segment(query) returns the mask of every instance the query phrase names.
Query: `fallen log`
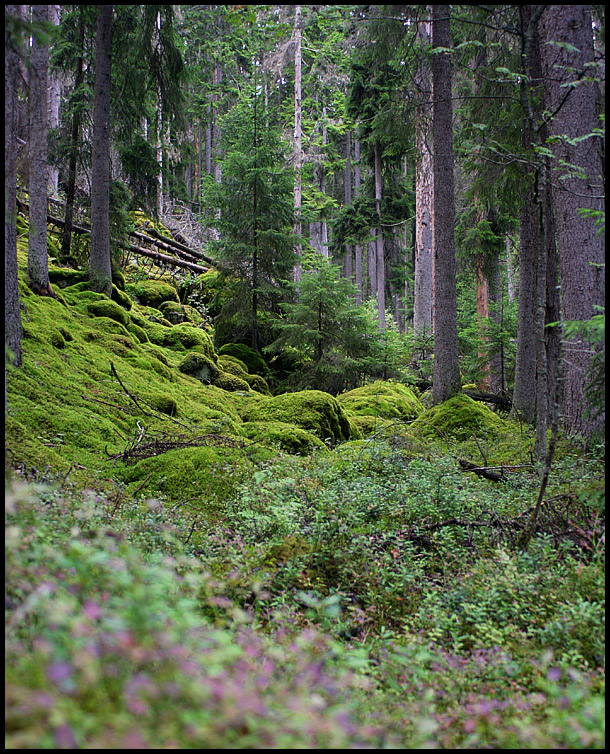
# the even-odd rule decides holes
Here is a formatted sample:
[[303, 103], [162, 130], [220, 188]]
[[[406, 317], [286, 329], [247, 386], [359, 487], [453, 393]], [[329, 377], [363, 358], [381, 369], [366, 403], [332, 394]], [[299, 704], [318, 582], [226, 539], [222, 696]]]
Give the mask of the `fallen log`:
[[124, 242], [117, 242], [120, 247], [139, 255], [145, 256], [161, 263], [167, 264], [187, 269], [200, 274], [208, 272], [209, 268], [169, 256], [158, 252], [154, 252], [132, 244], [128, 244]]
[[465, 470], [471, 471], [478, 475], [495, 482], [506, 482], [506, 477], [491, 470], [487, 467], [481, 467], [471, 462], [464, 459], [458, 459], [459, 465]]
[[217, 262], [201, 252], [189, 248], [178, 242], [163, 236], [153, 229], [148, 229], [148, 234], [135, 230], [130, 235], [169, 251], [173, 251], [177, 253], [187, 254], [195, 258], [200, 259], [213, 266], [218, 266]]
[[[120, 241], [115, 241], [120, 247], [139, 255], [148, 257], [163, 263], [191, 270], [199, 274], [207, 272], [209, 268], [198, 265], [194, 263], [175, 258], [158, 252], [153, 252], [138, 246]], [[65, 222], [59, 218], [47, 214], [47, 218], [48, 222], [61, 227], [65, 227]], [[83, 234], [90, 234], [92, 230], [72, 224], [72, 232]], [[17, 202], [22, 209], [29, 211], [29, 206], [25, 203], [18, 199]], [[150, 240], [156, 243], [154, 239]]]

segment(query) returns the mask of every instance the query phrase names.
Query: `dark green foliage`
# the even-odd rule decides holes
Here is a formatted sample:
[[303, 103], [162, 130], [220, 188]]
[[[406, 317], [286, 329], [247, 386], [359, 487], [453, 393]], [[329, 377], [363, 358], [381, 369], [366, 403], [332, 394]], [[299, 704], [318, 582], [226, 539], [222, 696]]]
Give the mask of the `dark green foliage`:
[[292, 199], [292, 179], [289, 171], [285, 170], [285, 148], [276, 125], [274, 113], [265, 111], [260, 89], [247, 86], [233, 109], [223, 119], [223, 135], [222, 184], [209, 178], [204, 187], [204, 200], [218, 209], [220, 215], [214, 223], [221, 233], [215, 249], [224, 265], [228, 266], [239, 283], [233, 297], [225, 304], [219, 318], [231, 321], [224, 339], [250, 340], [254, 348], [258, 348], [259, 318], [261, 310], [272, 310], [286, 294], [286, 281], [291, 273], [294, 259], [292, 229], [293, 222]]
[[355, 303], [355, 288], [347, 279], [340, 276], [339, 268], [320, 258], [317, 270], [303, 273], [298, 302], [283, 304], [285, 315], [276, 322], [280, 337], [265, 350], [271, 353], [294, 352], [296, 363], [288, 380], [289, 385], [299, 388], [310, 387], [335, 394], [358, 385], [368, 376], [389, 376], [397, 373], [400, 357], [398, 348], [392, 346], [392, 337], [390, 333], [380, 337], [373, 312]]

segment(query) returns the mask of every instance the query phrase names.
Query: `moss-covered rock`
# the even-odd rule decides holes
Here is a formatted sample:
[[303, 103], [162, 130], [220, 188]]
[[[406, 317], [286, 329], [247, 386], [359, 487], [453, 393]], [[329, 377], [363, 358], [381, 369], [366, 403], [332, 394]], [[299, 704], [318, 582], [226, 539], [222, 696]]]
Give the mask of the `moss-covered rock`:
[[172, 396], [166, 393], [160, 393], [156, 392], [146, 396], [146, 400], [150, 406], [162, 413], [172, 416], [176, 416], [178, 412], [177, 400]]
[[87, 310], [93, 317], [103, 317], [111, 319], [121, 324], [125, 327], [129, 324], [129, 316], [125, 310], [117, 303], [109, 299], [105, 298], [106, 299], [91, 302], [87, 306]]
[[112, 289], [112, 294], [111, 299], [128, 311], [130, 311], [133, 305], [133, 303], [129, 295], [125, 292], [121, 290], [114, 283]]
[[249, 385], [251, 389], [260, 393], [264, 395], [270, 395], [271, 393], [267, 381], [261, 376], [257, 374], [247, 374], [244, 378]]
[[315, 434], [322, 440], [327, 440], [333, 445], [339, 442], [360, 437], [360, 432], [350, 420], [339, 402], [330, 394], [315, 389], [260, 399], [255, 405], [246, 407], [242, 415], [243, 421], [279, 421], [298, 426]]
[[127, 330], [138, 339], [140, 343], [146, 343], [150, 341], [145, 329], [139, 326], [132, 322], [130, 322], [127, 327]]
[[219, 374], [219, 370], [213, 360], [206, 355], [198, 352], [193, 351], [187, 354], [178, 365], [178, 370], [182, 373], [192, 377], [200, 381], [204, 384], [210, 384], [215, 381]]
[[186, 322], [192, 322], [191, 318], [187, 313], [185, 307], [174, 301], [165, 301], [160, 304], [159, 309], [165, 318], [174, 325]]
[[423, 412], [411, 426], [411, 431], [415, 436], [426, 437], [433, 439], [446, 435], [461, 440], [466, 440], [472, 436], [473, 431], [478, 435], [493, 435], [506, 429], [506, 422], [488, 408], [485, 404], [476, 401], [465, 394], [461, 393], [440, 404], [432, 407]]
[[58, 329], [54, 329], [51, 334], [51, 344], [56, 348], [60, 349], [64, 349], [66, 345], [66, 341], [62, 333]]
[[213, 381], [215, 386], [230, 392], [241, 391], [250, 392], [250, 386], [245, 380], [236, 375], [224, 371], [220, 371], [219, 373]]
[[220, 354], [218, 357], [218, 367], [224, 371], [239, 377], [245, 379], [248, 374], [248, 370], [244, 363], [235, 357], [224, 354]]
[[126, 286], [127, 290], [134, 295], [141, 304], [158, 309], [161, 304], [166, 301], [173, 301], [179, 304], [179, 299], [175, 288], [171, 284], [158, 281], [143, 281]]
[[165, 341], [165, 345], [174, 350], [193, 349], [195, 348], [212, 360], [216, 361], [216, 356], [211, 338], [205, 330], [189, 324], [174, 325], [166, 334]]
[[217, 350], [219, 355], [228, 355], [233, 356], [240, 360], [246, 367], [250, 374], [257, 374], [264, 377], [270, 372], [265, 362], [259, 353], [245, 344], [241, 344], [227, 343]]
[[400, 383], [381, 381], [375, 382], [339, 395], [337, 398], [341, 405], [355, 415], [400, 419], [408, 421], [416, 418], [424, 412], [424, 406], [411, 388]]
[[315, 449], [327, 450], [326, 445], [314, 434], [293, 424], [277, 421], [254, 421], [252, 422], [244, 422], [242, 430], [246, 437], [267, 446], [278, 447], [286, 453], [299, 455], [308, 455]]
[[88, 284], [88, 271], [76, 270], [69, 267], [62, 267], [51, 265], [49, 265], [49, 279], [52, 284], [57, 286], [61, 289], [80, 283], [85, 282]]

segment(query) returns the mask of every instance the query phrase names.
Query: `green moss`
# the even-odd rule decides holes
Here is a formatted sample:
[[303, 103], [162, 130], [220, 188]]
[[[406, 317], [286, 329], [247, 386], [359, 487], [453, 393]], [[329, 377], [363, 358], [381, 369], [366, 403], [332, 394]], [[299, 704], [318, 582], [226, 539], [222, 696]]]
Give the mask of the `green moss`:
[[4, 428], [5, 442], [5, 458], [9, 465], [14, 468], [20, 465], [24, 465], [29, 469], [42, 469], [51, 466], [56, 473], [64, 473], [68, 470], [70, 463], [68, 459], [62, 457], [43, 440], [36, 438], [28, 427], [5, 412], [5, 424]]
[[192, 321], [190, 316], [187, 313], [184, 307], [180, 304], [173, 301], [166, 301], [160, 304], [159, 308], [164, 317], [170, 322], [175, 325], [180, 323]]
[[220, 371], [213, 381], [215, 386], [230, 392], [237, 391], [242, 391], [249, 392], [250, 388], [248, 382], [233, 374], [224, 371]]
[[66, 342], [69, 342], [73, 340], [73, 336], [72, 334], [67, 328], [63, 327], [59, 327], [58, 329], [61, 334], [64, 338]]
[[341, 405], [355, 415], [378, 417], [389, 419], [395, 418], [408, 421], [416, 418], [423, 413], [424, 407], [411, 388], [399, 383], [379, 381], [370, 384], [350, 391], [338, 396]]
[[166, 393], [153, 393], [146, 396], [146, 400], [153, 408], [162, 413], [172, 416], [176, 416], [178, 412], [177, 400], [172, 396]]
[[293, 424], [277, 421], [255, 421], [243, 423], [243, 432], [246, 437], [267, 446], [278, 447], [283, 451], [291, 454], [308, 455], [316, 449], [327, 451], [326, 445], [315, 435]]
[[130, 311], [133, 305], [133, 303], [129, 295], [123, 291], [113, 284], [112, 295], [111, 299], [128, 311]]
[[86, 282], [88, 288], [88, 271], [76, 270], [69, 267], [61, 267], [49, 265], [49, 279], [52, 284], [56, 285], [61, 289], [80, 283]]
[[264, 378], [259, 375], [255, 374], [247, 374], [244, 378], [249, 385], [251, 389], [256, 391], [264, 395], [270, 395], [271, 393], [267, 382]]
[[178, 366], [178, 370], [182, 373], [190, 376], [200, 381], [204, 384], [210, 384], [218, 377], [219, 371], [214, 361], [204, 354], [197, 352], [191, 352], [184, 357]]
[[126, 286], [127, 290], [134, 295], [141, 304], [158, 309], [161, 303], [165, 301], [173, 301], [179, 304], [179, 299], [175, 288], [170, 284], [158, 281], [143, 281]]
[[479, 435], [492, 435], [504, 431], [507, 423], [485, 405], [461, 393], [443, 403], [426, 410], [410, 427], [414, 435], [433, 439], [446, 435], [461, 440], [465, 440], [472, 436], [473, 431]]
[[96, 330], [106, 334], [121, 335], [125, 337], [129, 337], [129, 333], [126, 327], [118, 321], [105, 317], [100, 316], [95, 318], [89, 325]]
[[66, 341], [62, 333], [58, 330], [53, 330], [51, 337], [51, 342], [54, 347], [60, 349], [64, 349], [66, 345]]
[[218, 351], [218, 355], [229, 355], [235, 357], [244, 363], [247, 369], [250, 374], [257, 374], [264, 377], [270, 372], [265, 362], [258, 352], [244, 344], [236, 344], [230, 343], [222, 346]]
[[211, 338], [203, 329], [187, 324], [180, 324], [171, 328], [167, 334], [165, 339], [165, 343], [169, 348], [179, 350], [196, 348], [210, 359], [216, 361], [216, 356]]
[[313, 433], [323, 440], [328, 440], [333, 444], [361, 436], [358, 429], [349, 419], [339, 402], [332, 395], [316, 390], [309, 390], [261, 399], [256, 405], [247, 407], [242, 415], [243, 421], [264, 421], [274, 420], [296, 425]]
[[224, 354], [218, 356], [218, 366], [224, 371], [239, 377], [245, 379], [248, 374], [247, 368], [244, 363], [235, 357]]
[[92, 302], [87, 305], [87, 310], [93, 317], [103, 317], [112, 319], [126, 327], [129, 323], [129, 316], [122, 307], [112, 300], [106, 298], [102, 300]]
[[128, 332], [136, 336], [140, 343], [145, 343], [150, 342], [147, 334], [145, 330], [132, 322], [131, 321], [127, 327]]

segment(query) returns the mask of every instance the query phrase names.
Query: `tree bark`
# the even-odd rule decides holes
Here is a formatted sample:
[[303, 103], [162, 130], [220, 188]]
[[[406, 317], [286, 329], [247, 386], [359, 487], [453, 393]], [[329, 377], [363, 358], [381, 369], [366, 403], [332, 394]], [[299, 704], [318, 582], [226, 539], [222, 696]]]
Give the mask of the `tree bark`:
[[[416, 77], [416, 83], [421, 102], [415, 113], [416, 121], [416, 161], [415, 176], [416, 220], [414, 282], [414, 304], [413, 325], [415, 334], [429, 335], [432, 330], [434, 264], [433, 249], [433, 167], [428, 132], [428, 126], [430, 119], [430, 107], [427, 103], [431, 97], [431, 83], [427, 63], [423, 60], [419, 65]], [[431, 39], [430, 22], [419, 22], [418, 27], [418, 34], [423, 43], [429, 44]]]
[[[22, 329], [18, 283], [16, 212], [17, 169], [17, 99], [19, 63], [15, 47], [17, 40], [7, 35], [7, 23], [18, 16], [18, 6], [5, 6], [5, 344], [11, 351], [10, 361], [16, 366], [22, 366], [22, 349], [21, 345]], [[6, 404], [6, 359], [5, 361], [5, 408]]]
[[[346, 153], [346, 161], [344, 173], [344, 203], [346, 207], [350, 206], [352, 202], [351, 149], [351, 134], [349, 130], [346, 133], [345, 147]], [[352, 246], [346, 243], [344, 254], [344, 276], [351, 281], [353, 274], [353, 263]]]
[[378, 226], [376, 242], [376, 259], [378, 314], [379, 331], [384, 332], [386, 328], [385, 297], [385, 261], [383, 231], [381, 222], [382, 178], [381, 149], [380, 144], [377, 140], [374, 146], [375, 168], [375, 193], [376, 209], [378, 220]]
[[[554, 195], [557, 245], [561, 278], [562, 311], [565, 320], [586, 320], [598, 313], [596, 306], [605, 306], [604, 238], [598, 235], [593, 219], [579, 215], [579, 209], [605, 212], [602, 153], [603, 144], [598, 136], [576, 141], [599, 126], [596, 108], [597, 93], [595, 84], [585, 78], [596, 72], [588, 66], [594, 62], [591, 7], [582, 5], [556, 5], [546, 7], [541, 17], [542, 63], [545, 88], [545, 109], [554, 116], [550, 124], [551, 134], [559, 138], [552, 145], [555, 158]], [[564, 398], [564, 421], [568, 431], [588, 436], [602, 429], [604, 416], [593, 422], [586, 414], [588, 403], [584, 391], [587, 380], [587, 372], [593, 348], [585, 339], [579, 338], [565, 343]], [[576, 86], [567, 85], [576, 80], [580, 83]]]
[[[433, 401], [435, 405], [444, 402], [460, 391], [461, 385], [459, 366], [457, 325], [455, 243], [454, 236], [455, 218], [454, 195], [451, 67], [450, 58], [446, 52], [434, 54], [433, 65], [433, 141], [434, 181], [434, 328], [435, 348], [433, 382]], [[433, 5], [432, 10], [432, 34], [434, 47], [451, 48], [449, 6]]]
[[301, 174], [302, 158], [301, 91], [302, 59], [301, 6], [297, 5], [295, 9], [294, 31], [295, 43], [295, 50], [294, 59], [295, 63], [294, 104], [294, 168], [295, 172], [294, 193], [294, 205], [295, 223], [294, 228], [295, 240], [294, 249], [297, 259], [293, 271], [294, 280], [298, 283], [302, 280], [302, 265], [301, 222], [302, 178]]
[[[29, 206], [28, 281], [30, 287], [37, 295], [47, 295], [49, 287], [47, 240], [47, 185], [48, 175], [47, 152], [48, 113], [47, 104], [48, 70], [48, 47], [33, 36], [30, 57], [29, 128]], [[47, 23], [48, 18], [48, 5], [32, 5], [32, 23], [37, 24]]]
[[[58, 74], [49, 72], [48, 101], [48, 120], [50, 129], [59, 129], [60, 84], [60, 79]], [[49, 165], [48, 190], [49, 194], [54, 198], [58, 198], [58, 183], [59, 171], [56, 165]], [[57, 27], [60, 22], [60, 5], [49, 5], [49, 21]]]
[[[357, 290], [356, 293], [356, 304], [362, 304], [363, 298], [362, 259], [362, 248], [361, 244], [356, 244], [355, 249], [355, 281]], [[360, 196], [361, 183], [360, 162], [360, 144], [358, 127], [356, 125], [354, 147], [354, 190], [356, 197]]]
[[89, 274], [92, 290], [111, 296], [112, 288], [109, 212], [110, 168], [110, 131], [111, 75], [112, 27], [113, 5], [99, 6], [96, 42], [96, 66], [94, 90], [94, 116], [92, 146], [91, 226], [91, 251], [89, 265]]
[[[80, 126], [80, 108], [76, 107], [73, 113], [68, 172], [68, 179], [64, 230], [62, 237], [61, 257], [66, 257], [70, 255], [73, 214], [76, 180], [77, 160]], [[84, 73], [83, 61], [84, 29], [83, 9], [81, 6], [79, 14], [79, 55], [77, 59], [74, 87], [74, 92], [78, 93], [83, 81]]]

